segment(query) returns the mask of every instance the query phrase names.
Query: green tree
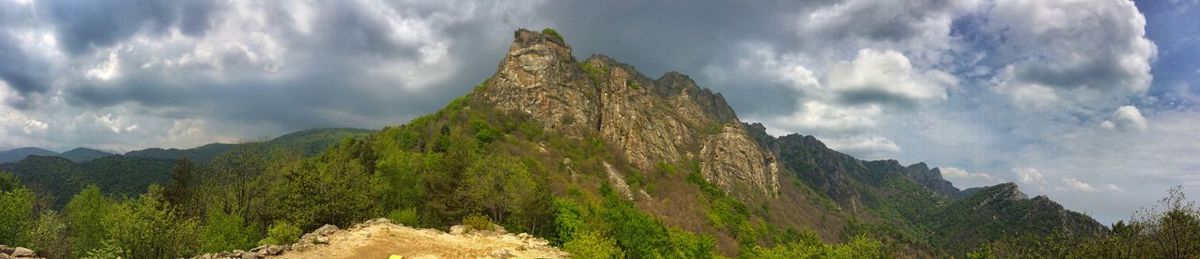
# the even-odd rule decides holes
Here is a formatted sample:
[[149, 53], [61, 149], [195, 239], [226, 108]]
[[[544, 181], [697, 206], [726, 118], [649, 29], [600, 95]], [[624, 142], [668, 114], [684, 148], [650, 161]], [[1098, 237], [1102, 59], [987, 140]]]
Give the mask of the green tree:
[[617, 245], [615, 241], [595, 232], [586, 232], [575, 235], [571, 240], [563, 245], [563, 250], [571, 254], [575, 258], [624, 258], [624, 253]]
[[276, 220], [285, 220], [304, 229], [313, 228], [321, 224], [331, 224], [345, 226], [383, 213], [376, 205], [375, 196], [372, 191], [370, 169], [375, 162], [367, 155], [369, 147], [363, 140], [348, 139], [315, 157], [310, 159], [288, 161], [270, 167], [264, 175], [257, 180], [264, 190], [260, 203], [265, 205], [262, 211], [263, 219]]
[[104, 196], [96, 185], [89, 185], [71, 199], [66, 206], [66, 220], [70, 234], [70, 251], [79, 253], [78, 255], [101, 247], [104, 240], [109, 236], [108, 227], [105, 223], [105, 219], [115, 205], [113, 201]]
[[415, 208], [408, 208], [404, 209], [399, 209], [391, 211], [388, 215], [387, 218], [391, 221], [396, 224], [408, 226], [418, 226], [420, 223], [420, 217]]
[[754, 254], [760, 258], [845, 258], [849, 259], [866, 258], [885, 258], [882, 242], [874, 239], [863, 236], [856, 236], [846, 243], [839, 245], [828, 245], [812, 240], [807, 240], [779, 245], [772, 248], [755, 247]]
[[39, 215], [33, 227], [28, 235], [30, 239], [31, 249], [38, 251], [40, 256], [51, 258], [67, 258], [69, 250], [67, 235], [67, 226], [62, 215], [54, 211], [46, 210]]
[[195, 189], [197, 198], [196, 208], [207, 208], [211, 206], [218, 206], [224, 210], [239, 214], [245, 219], [251, 219], [260, 218], [259, 215], [251, 215], [257, 210], [251, 209], [262, 205], [255, 202], [268, 202], [261, 199], [263, 192], [270, 187], [256, 181], [269, 168], [292, 162], [300, 159], [300, 154], [280, 149], [272, 149], [261, 143], [244, 143], [218, 156], [208, 163], [206, 170], [198, 171], [199, 186]]
[[166, 202], [180, 209], [186, 215], [195, 215], [199, 213], [194, 209], [197, 204], [191, 201], [194, 185], [193, 180], [196, 167], [192, 164], [188, 158], [184, 157], [176, 162], [175, 166], [171, 171], [171, 176], [164, 188], [164, 195]]
[[134, 200], [121, 203], [113, 211], [107, 215], [105, 222], [110, 225], [110, 238], [115, 246], [120, 247], [122, 251], [122, 257], [129, 258], [172, 258], [192, 255], [197, 244], [193, 235], [197, 225], [194, 220], [180, 217], [170, 206], [163, 201], [162, 189], [156, 185], [152, 185], [147, 193]]
[[1200, 257], [1200, 211], [1194, 203], [1187, 201], [1181, 187], [1177, 186], [1169, 190], [1167, 196], [1160, 200], [1158, 208], [1152, 209], [1144, 213], [1142, 221], [1148, 227], [1150, 243], [1159, 253], [1156, 257], [1167, 258], [1189, 258]]
[[285, 221], [277, 221], [269, 228], [266, 237], [257, 243], [261, 245], [269, 245], [290, 244], [296, 242], [300, 236], [302, 230], [300, 228]]
[[27, 245], [28, 239], [28, 231], [34, 224], [34, 209], [35, 197], [33, 193], [27, 189], [21, 187], [17, 187], [8, 191], [0, 192], [0, 244]]
[[381, 157], [377, 162], [373, 185], [376, 189], [380, 204], [386, 209], [414, 208], [423, 203], [425, 195], [425, 183], [421, 173], [428, 168], [424, 154], [400, 150], [395, 148], [381, 151]]
[[16, 176], [12, 174], [6, 172], [0, 171], [0, 193], [7, 192], [15, 189], [21, 186], [20, 185]]
[[199, 237], [202, 247], [201, 252], [208, 252], [231, 251], [237, 249], [247, 249], [255, 244], [254, 242], [258, 239], [254, 229], [247, 225], [244, 219], [240, 215], [233, 213], [227, 213], [218, 208], [213, 207], [207, 211], [204, 223], [200, 228]]

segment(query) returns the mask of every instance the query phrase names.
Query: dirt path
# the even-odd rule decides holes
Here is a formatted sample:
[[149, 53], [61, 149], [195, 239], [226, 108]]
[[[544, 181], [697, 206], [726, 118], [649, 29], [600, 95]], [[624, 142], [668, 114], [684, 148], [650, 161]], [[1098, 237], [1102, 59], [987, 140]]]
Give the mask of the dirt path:
[[394, 255], [406, 258], [566, 258], [567, 254], [547, 244], [545, 240], [526, 235], [499, 234], [491, 233], [452, 234], [430, 229], [415, 229], [388, 223], [373, 223], [361, 225], [345, 230], [341, 230], [328, 235], [328, 244], [314, 246], [304, 249], [289, 251], [271, 258], [388, 258]]

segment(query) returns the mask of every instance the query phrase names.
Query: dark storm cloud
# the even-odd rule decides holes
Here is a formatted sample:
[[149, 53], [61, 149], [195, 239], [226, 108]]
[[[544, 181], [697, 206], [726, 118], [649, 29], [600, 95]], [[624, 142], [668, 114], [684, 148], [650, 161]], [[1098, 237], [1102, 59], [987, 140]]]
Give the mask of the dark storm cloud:
[[21, 49], [17, 48], [11, 38], [6, 35], [0, 35], [0, 80], [4, 80], [7, 84], [19, 93], [43, 92], [47, 89], [41, 77], [43, 77], [37, 69], [39, 66], [32, 60], [26, 57], [25, 53]]
[[929, 28], [924, 27], [927, 21], [937, 17], [931, 17], [930, 13], [937, 13], [955, 6], [957, 0], [921, 0], [917, 1], [867, 1], [845, 2], [824, 12], [815, 14], [823, 17], [820, 21], [805, 25], [818, 34], [835, 40], [854, 39], [866, 39], [874, 41], [881, 41], [900, 42], [923, 36]]
[[[7, 35], [0, 34], [0, 80], [5, 83], [20, 96], [25, 97], [37, 93], [43, 93], [47, 91], [49, 87], [49, 74], [48, 67], [43, 61], [33, 58], [28, 57], [26, 53], [17, 47], [12, 38]], [[32, 101], [27, 98], [19, 98], [21, 99], [0, 100], [0, 103], [22, 110], [32, 107]]]
[[[342, 1], [317, 3], [309, 33], [296, 28], [303, 18], [278, 6], [268, 6], [263, 15], [273, 26], [267, 29], [274, 43], [287, 49], [286, 63], [280, 65], [279, 71], [263, 74], [247, 64], [248, 54], [228, 53], [218, 61], [229, 68], [224, 80], [191, 75], [204, 74], [208, 68], [193, 68], [171, 71], [154, 68], [125, 70], [126, 74], [112, 81], [90, 81], [64, 90], [69, 103], [98, 109], [130, 104], [142, 107], [145, 112], [167, 118], [206, 118], [225, 123], [265, 124], [289, 130], [332, 126], [376, 127], [402, 123], [403, 119], [436, 110], [455, 97], [463, 94], [492, 73], [511, 39], [511, 25], [498, 30], [495, 23], [478, 21], [424, 28], [422, 22], [437, 23], [442, 11], [436, 6], [401, 6], [395, 12], [404, 14], [402, 23], [416, 23], [419, 29], [433, 29], [417, 35], [395, 35], [386, 18], [372, 12], [381, 7]], [[399, 62], [410, 68], [421, 65], [424, 48], [435, 48], [444, 43], [448, 49], [443, 59], [458, 65], [449, 67], [451, 76], [431, 85], [418, 86], [411, 82], [386, 78], [390, 75], [410, 73], [402, 70], [373, 71], [392, 62]], [[101, 42], [81, 38], [80, 42]]]
[[911, 111], [919, 107], [923, 100], [910, 97], [897, 95], [894, 93], [884, 91], [877, 89], [864, 89], [862, 90], [855, 90], [843, 91], [838, 94], [838, 101], [844, 104], [850, 105], [883, 104], [906, 111]]
[[166, 33], [175, 28], [187, 36], [202, 36], [209, 26], [209, 16], [216, 10], [215, 1], [195, 0], [165, 1], [149, 0], [51, 0], [38, 3], [54, 22], [60, 44], [66, 52], [74, 54], [84, 53], [94, 47], [106, 47], [142, 32], [156, 35]]
[[733, 1], [552, 1], [541, 11], [574, 48], [576, 56], [585, 58], [591, 54], [604, 54], [634, 66], [640, 71], [653, 78], [669, 71], [677, 71], [691, 76], [702, 86], [721, 92], [743, 117], [747, 114], [770, 112], [787, 113], [796, 101], [790, 91], [769, 79], [760, 76], [731, 73], [726, 80], [716, 81], [706, 73], [706, 69], [715, 69], [719, 72], [727, 72], [737, 66], [736, 62], [749, 54], [739, 45], [748, 40], [786, 44], [779, 47], [797, 47], [793, 44], [810, 40], [797, 38], [793, 20], [797, 14], [802, 14], [815, 7], [827, 5], [835, 1], [765, 1], [755, 4]]

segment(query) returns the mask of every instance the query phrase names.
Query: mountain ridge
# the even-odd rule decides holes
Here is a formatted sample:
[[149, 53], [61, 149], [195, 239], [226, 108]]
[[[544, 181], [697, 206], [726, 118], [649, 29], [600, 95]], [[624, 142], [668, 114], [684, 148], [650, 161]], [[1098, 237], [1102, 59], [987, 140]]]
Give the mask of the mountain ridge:
[[[1105, 229], [1091, 217], [1067, 210], [1043, 195], [1030, 199], [1013, 183], [960, 190], [941, 176], [941, 170], [924, 163], [904, 165], [895, 160], [864, 161], [832, 149], [811, 135], [791, 134], [772, 137], [761, 123], [743, 123], [721, 94], [700, 86], [681, 72], [667, 72], [655, 79], [641, 74], [632, 66], [598, 54], [579, 62], [564, 39], [550, 28], [539, 32], [520, 29], [493, 75], [437, 112], [377, 131], [336, 129], [306, 130], [255, 143], [207, 145], [192, 149], [157, 149], [75, 163], [63, 158], [34, 156], [19, 163], [0, 164], [0, 168], [17, 168], [21, 180], [38, 179], [33, 189], [53, 189], [56, 183], [77, 185], [97, 180], [83, 165], [114, 166], [117, 176], [143, 181], [165, 178], [176, 158], [187, 157], [202, 164], [172, 176], [166, 192], [186, 215], [208, 215], [204, 226], [228, 230], [241, 239], [214, 241], [226, 250], [244, 248], [263, 235], [270, 245], [291, 239], [287, 235], [329, 224], [345, 225], [385, 215], [406, 225], [440, 228], [458, 224], [484, 226], [495, 223], [512, 230], [537, 234], [568, 252], [610, 257], [779, 257], [788, 258], [838, 254], [840, 249], [861, 253], [859, 257], [960, 257], [973, 248], [1013, 236], [1040, 236], [1063, 231], [1091, 236]], [[152, 190], [132, 202], [155, 214], [163, 208]], [[113, 195], [135, 196], [139, 186], [125, 186]], [[195, 193], [184, 192], [192, 176]], [[176, 252], [191, 250], [183, 243]]]
[[75, 162], [84, 162], [108, 156], [115, 155], [114, 153], [88, 148], [82, 147], [78, 147], [59, 154], [57, 156], [63, 157]]
[[[947, 246], [955, 241], [947, 237], [971, 231], [961, 227], [939, 232], [934, 227], [953, 224], [941, 222], [938, 216], [950, 209], [973, 217], [960, 220], [974, 220], [984, 217], [977, 209], [961, 210], [956, 207], [961, 200], [977, 198], [987, 200], [995, 197], [978, 197], [979, 193], [962, 191], [941, 176], [941, 170], [920, 162], [905, 166], [894, 160], [864, 161], [831, 149], [812, 136], [793, 134], [776, 137], [768, 134], [760, 123], [742, 123], [720, 94], [699, 86], [686, 75], [672, 71], [652, 80], [632, 67], [603, 55], [592, 55], [586, 60], [576, 61], [569, 46], [561, 38], [522, 29], [514, 32], [513, 43], [494, 75], [469, 94], [501, 111], [521, 112], [528, 115], [548, 130], [583, 139], [593, 136], [613, 145], [635, 170], [652, 170], [655, 164], [696, 163], [703, 178], [747, 204], [808, 203], [829, 199], [837, 204], [832, 215], [846, 219], [854, 228], [863, 228], [902, 243], [915, 245], [905, 249], [926, 250], [942, 247], [953, 253], [963, 253], [964, 246]], [[1055, 220], [1067, 228], [1097, 232], [1104, 227], [1091, 218], [1044, 202]], [[814, 189], [818, 197], [804, 197], [800, 200], [786, 200], [794, 195], [781, 195], [780, 183], [793, 176], [804, 185], [797, 190]], [[1044, 233], [1056, 228], [1028, 228], [1029, 233]], [[762, 219], [771, 222], [785, 222], [766, 214]], [[1019, 218], [1017, 214], [993, 214]], [[641, 203], [650, 210], [655, 206]]]
[[24, 147], [4, 151], [0, 151], [0, 163], [14, 162], [19, 161], [31, 155], [44, 156], [52, 156], [57, 155], [60, 153], [36, 147]]
[[[624, 152], [624, 157], [641, 170], [650, 170], [659, 162], [674, 163], [699, 158], [703, 176], [731, 193], [748, 194], [731, 190], [746, 188], [761, 190], [762, 195], [773, 196], [779, 188], [778, 171], [774, 164], [775, 159], [754, 145], [734, 113], [721, 96], [697, 85], [688, 77], [676, 72], [669, 72], [654, 81], [625, 64], [603, 55], [594, 55], [582, 62], [576, 61], [569, 46], [559, 38], [521, 29], [515, 32], [512, 46], [501, 62], [498, 71], [475, 92], [485, 102], [495, 106], [498, 110], [524, 112], [542, 123], [546, 129], [564, 133], [569, 136], [580, 137], [586, 132], [595, 133]], [[749, 157], [751, 161], [721, 158], [735, 155]]]

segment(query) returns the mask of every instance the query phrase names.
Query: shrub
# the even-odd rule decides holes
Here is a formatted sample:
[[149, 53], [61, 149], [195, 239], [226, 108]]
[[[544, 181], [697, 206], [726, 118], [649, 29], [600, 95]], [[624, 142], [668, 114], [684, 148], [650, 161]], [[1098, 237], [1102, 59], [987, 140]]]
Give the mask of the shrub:
[[546, 28], [542, 30], [542, 34], [553, 38], [559, 40], [557, 41], [566, 43], [565, 42], [564, 37], [555, 30], [551, 28]]
[[404, 209], [399, 209], [391, 211], [388, 215], [388, 219], [392, 221], [393, 223], [408, 226], [417, 226], [419, 223], [419, 216], [415, 208], [408, 208]]
[[624, 253], [617, 245], [615, 241], [594, 232], [586, 232], [578, 235], [573, 239], [563, 245], [563, 250], [569, 253], [575, 258], [624, 258]]
[[33, 211], [35, 198], [34, 193], [24, 188], [18, 188], [7, 192], [0, 192], [0, 212], [0, 244], [21, 245], [25, 245], [27, 240], [25, 231], [34, 225], [34, 216]]
[[253, 234], [245, 225], [245, 221], [241, 216], [236, 213], [226, 213], [219, 209], [212, 208], [208, 210], [204, 224], [200, 229], [199, 238], [202, 244], [202, 251], [207, 252], [214, 252], [248, 248], [253, 245]]
[[269, 245], [290, 244], [296, 242], [300, 236], [301, 230], [300, 228], [285, 221], [277, 221], [268, 229], [267, 237], [258, 242], [261, 245]]
[[462, 223], [469, 231], [496, 231], [495, 227], [490, 219], [486, 216], [476, 213], [475, 214], [471, 214], [463, 218]]

